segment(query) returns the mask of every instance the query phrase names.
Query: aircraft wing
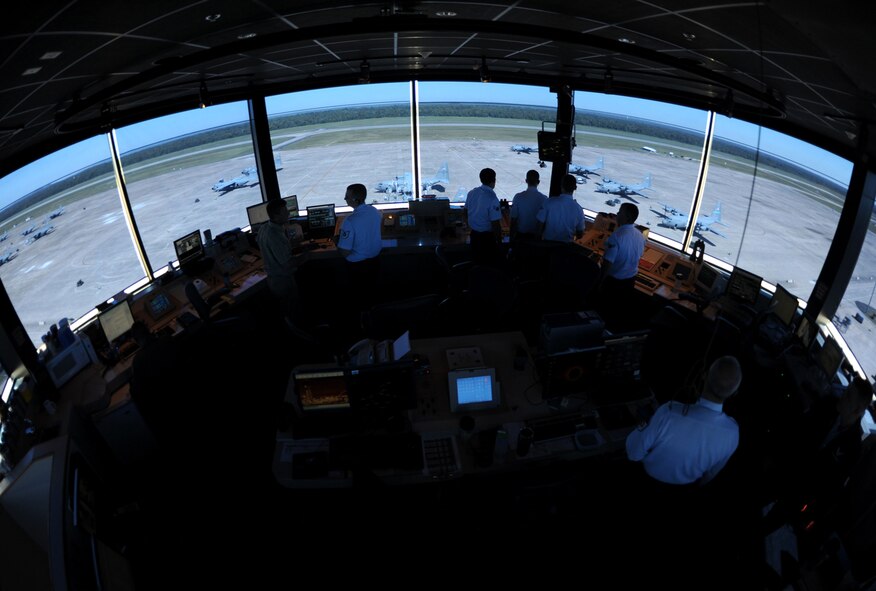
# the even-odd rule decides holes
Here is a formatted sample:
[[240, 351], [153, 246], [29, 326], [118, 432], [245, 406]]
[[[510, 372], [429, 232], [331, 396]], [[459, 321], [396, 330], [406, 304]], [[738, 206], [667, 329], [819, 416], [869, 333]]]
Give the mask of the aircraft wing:
[[669, 220], [671, 216], [664, 212], [662, 212], [651, 207], [650, 211], [661, 218]]
[[728, 237], [724, 234], [716, 230], [710, 226], [708, 229], [711, 232], [715, 234], [724, 238], [726, 238]]

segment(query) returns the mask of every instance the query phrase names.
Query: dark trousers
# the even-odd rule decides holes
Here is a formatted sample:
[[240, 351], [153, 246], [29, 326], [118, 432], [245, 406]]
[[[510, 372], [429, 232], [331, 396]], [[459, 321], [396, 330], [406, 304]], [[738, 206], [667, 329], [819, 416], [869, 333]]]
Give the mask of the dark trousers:
[[347, 275], [352, 294], [358, 303], [355, 306], [361, 311], [369, 309], [378, 301], [378, 291], [380, 267], [379, 257], [374, 257], [358, 262], [346, 262]]
[[597, 308], [603, 317], [608, 327], [623, 331], [631, 321], [629, 320], [633, 315], [633, 300], [635, 289], [635, 277], [621, 280], [606, 275], [600, 286], [597, 301]]
[[487, 265], [494, 266], [498, 264], [499, 258], [499, 251], [497, 238], [495, 233], [491, 231], [481, 232], [472, 230], [470, 233], [470, 244], [473, 262], [478, 265]]

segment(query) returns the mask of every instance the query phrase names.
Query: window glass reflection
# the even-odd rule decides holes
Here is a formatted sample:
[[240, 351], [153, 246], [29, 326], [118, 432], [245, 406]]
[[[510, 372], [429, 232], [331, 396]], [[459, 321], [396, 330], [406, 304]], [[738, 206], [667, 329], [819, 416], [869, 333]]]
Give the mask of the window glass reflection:
[[870, 378], [871, 382], [876, 381], [876, 306], [876, 212], [871, 217], [866, 237], [851, 278], [834, 318], [834, 323], [853, 352], [856, 358]]
[[75, 319], [144, 276], [124, 220], [112, 170], [107, 137], [99, 136], [66, 148], [32, 163], [0, 180], [1, 210], [0, 218], [0, 275], [15, 308], [33, 344], [42, 344], [41, 336], [63, 317]]
[[275, 161], [279, 158], [278, 182], [282, 196], [297, 195], [300, 209], [304, 210], [307, 206], [332, 203], [343, 207], [346, 187], [353, 183], [364, 183], [368, 190], [368, 203], [403, 202], [410, 198], [412, 161], [411, 144], [410, 87], [409, 83], [391, 83], [315, 90], [267, 97], [266, 102]]
[[760, 275], [770, 283], [780, 284], [806, 301], [820, 272], [835, 232], [851, 173], [851, 163], [823, 150], [785, 135], [738, 120], [717, 115], [714, 140], [701, 214], [721, 205], [721, 223], [701, 233], [712, 242], [706, 253]]
[[214, 237], [227, 230], [247, 225], [246, 207], [261, 201], [260, 179], [257, 173], [246, 103], [236, 103], [205, 108], [154, 119], [119, 129], [117, 135], [128, 193], [137, 223], [150, 263], [155, 270], [176, 259], [172, 241], [194, 230], [211, 230]]
[[578, 177], [581, 184], [575, 196], [587, 210], [616, 213], [623, 202], [635, 202], [639, 209], [639, 224], [649, 226], [652, 232], [681, 242], [687, 226], [691, 204], [694, 196], [707, 119], [707, 112], [647, 100], [585, 92], [575, 92], [577, 146], [573, 152], [571, 172], [579, 171]]
[[499, 198], [511, 201], [516, 193], [526, 189], [525, 176], [529, 169], [538, 170], [541, 176], [539, 191], [548, 195], [550, 182], [550, 163], [540, 167], [537, 146], [537, 132], [542, 128], [542, 121], [551, 122], [547, 129], [552, 129], [556, 114], [556, 96], [543, 87], [473, 82], [420, 82], [419, 93], [421, 175], [424, 193], [463, 202], [469, 190], [480, 185], [479, 170], [489, 167], [497, 172], [496, 193]]

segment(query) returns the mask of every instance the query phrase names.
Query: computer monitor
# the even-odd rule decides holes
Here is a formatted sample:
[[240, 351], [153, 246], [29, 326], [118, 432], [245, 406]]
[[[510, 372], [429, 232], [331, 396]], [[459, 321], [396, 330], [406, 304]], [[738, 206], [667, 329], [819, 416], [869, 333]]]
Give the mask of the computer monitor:
[[832, 337], [828, 337], [816, 355], [816, 362], [818, 366], [824, 374], [828, 381], [832, 381], [841, 365], [844, 355], [837, 341]]
[[409, 361], [397, 362], [358, 366], [348, 370], [347, 381], [353, 412], [357, 415], [386, 416], [417, 407], [417, 402], [415, 378], [413, 363]]
[[162, 292], [159, 292], [147, 298], [145, 306], [148, 312], [153, 319], [156, 320], [164, 316], [173, 310], [175, 307], [173, 303], [166, 293]]
[[126, 298], [117, 304], [101, 312], [98, 317], [99, 322], [108, 344], [112, 344], [130, 331], [134, 323], [134, 320], [128, 300]]
[[182, 266], [187, 263], [192, 262], [203, 256], [204, 250], [200, 230], [198, 229], [178, 239], [174, 240], [174, 246], [179, 265]]
[[791, 325], [798, 307], [798, 299], [781, 285], [777, 285], [776, 290], [770, 303], [770, 310], [786, 327]]
[[328, 238], [333, 237], [336, 223], [335, 204], [323, 204], [325, 205], [307, 206], [308, 237], [312, 239]]
[[[247, 207], [246, 209], [248, 220], [251, 227], [255, 227], [269, 221], [269, 216], [267, 210], [268, 202], [263, 202]], [[293, 195], [288, 197], [283, 198], [284, 203], [288, 212], [290, 219], [298, 216], [299, 208], [297, 195]]]
[[730, 276], [726, 289], [726, 294], [743, 303], [753, 305], [757, 303], [761, 288], [762, 281], [761, 277], [735, 266]]
[[711, 293], [712, 290], [718, 277], [718, 272], [710, 266], [706, 264], [702, 264], [699, 269], [696, 279], [695, 284], [696, 289], [702, 293]]
[[500, 398], [498, 386], [495, 379], [495, 370], [491, 368], [469, 369], [453, 370], [448, 373], [448, 380], [451, 412], [467, 412], [485, 409], [496, 408], [500, 406]]
[[542, 387], [542, 398], [546, 400], [585, 392], [595, 381], [601, 377], [600, 360], [606, 349], [604, 345], [600, 345], [582, 349], [543, 356], [535, 360]]
[[299, 213], [299, 207], [297, 195], [291, 195], [283, 198], [284, 203], [289, 214], [289, 218], [297, 217]]
[[343, 368], [302, 369], [295, 368], [292, 373], [294, 389], [298, 410], [303, 414], [311, 414], [323, 411], [343, 411], [351, 408], [350, 394], [345, 373]]
[[249, 206], [246, 209], [249, 225], [252, 227], [256, 227], [261, 224], [268, 222], [269, 218], [267, 211], [267, 201]]

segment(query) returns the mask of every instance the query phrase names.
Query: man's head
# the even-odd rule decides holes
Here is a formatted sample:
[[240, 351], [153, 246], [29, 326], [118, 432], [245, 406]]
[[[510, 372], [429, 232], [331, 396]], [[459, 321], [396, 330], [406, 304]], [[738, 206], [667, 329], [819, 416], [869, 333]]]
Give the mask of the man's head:
[[572, 194], [577, 188], [577, 178], [573, 175], [567, 174], [563, 176], [561, 183], [561, 187], [562, 193], [567, 194]]
[[479, 176], [481, 183], [494, 189], [496, 182], [496, 173], [493, 169], [489, 168], [485, 168], [480, 171]]
[[355, 208], [365, 202], [367, 195], [367, 190], [364, 184], [358, 183], [348, 185], [345, 195], [345, 200], [348, 205]]
[[539, 173], [535, 170], [529, 170], [526, 174], [525, 181], [528, 186], [533, 187], [538, 185], [540, 181], [540, 177]]
[[638, 217], [639, 211], [636, 205], [632, 203], [623, 203], [620, 207], [617, 216], [617, 221], [618, 225], [631, 224], [635, 222]]
[[284, 201], [280, 199], [276, 199], [272, 200], [269, 200], [267, 204], [266, 209], [269, 218], [273, 223], [283, 224], [287, 222], [289, 217], [289, 214]]
[[135, 321], [131, 328], [131, 336], [142, 348], [152, 338], [152, 334], [142, 321]]
[[704, 394], [711, 396], [716, 402], [723, 402], [735, 393], [738, 389], [742, 380], [741, 366], [736, 358], [728, 355], [719, 358], [714, 361], [710, 367], [707, 374]]

